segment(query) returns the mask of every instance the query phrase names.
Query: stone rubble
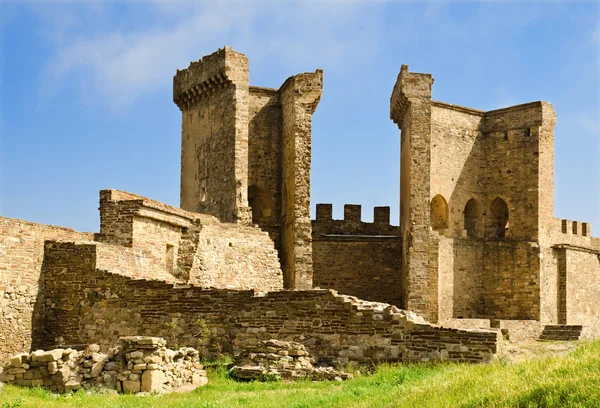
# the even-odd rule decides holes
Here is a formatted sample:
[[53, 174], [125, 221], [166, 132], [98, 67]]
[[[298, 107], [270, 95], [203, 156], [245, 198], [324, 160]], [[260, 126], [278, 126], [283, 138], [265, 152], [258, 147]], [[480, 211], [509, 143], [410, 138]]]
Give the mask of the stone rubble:
[[253, 380], [295, 380], [308, 378], [314, 381], [330, 380], [335, 381], [341, 381], [353, 378], [351, 374], [337, 371], [330, 367], [313, 367], [311, 357], [303, 344], [295, 342], [272, 339], [260, 342], [257, 346], [247, 346], [244, 351], [235, 359], [235, 365], [231, 370], [231, 376], [236, 379], [244, 381]]
[[121, 345], [110, 349], [105, 353], [100, 352], [100, 346], [93, 344], [80, 351], [71, 348], [46, 351], [38, 350], [31, 353], [20, 353], [11, 358], [8, 366], [0, 371], [0, 383], [12, 384], [29, 387], [40, 386], [55, 392], [62, 393], [84, 389], [90, 391], [101, 391], [111, 393], [165, 393], [177, 391], [188, 391], [207, 384], [208, 380], [199, 359], [199, 352], [195, 349], [187, 346], [174, 351], [165, 347], [166, 340], [156, 337], [132, 336], [119, 338]]

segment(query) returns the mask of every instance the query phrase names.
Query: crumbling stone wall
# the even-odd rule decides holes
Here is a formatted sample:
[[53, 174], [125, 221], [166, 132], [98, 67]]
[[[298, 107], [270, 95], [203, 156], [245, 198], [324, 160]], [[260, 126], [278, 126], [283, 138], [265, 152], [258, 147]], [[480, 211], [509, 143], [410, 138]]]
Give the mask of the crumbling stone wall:
[[60, 393], [83, 389], [91, 391], [107, 393], [162, 393], [176, 391], [190, 391], [199, 386], [206, 385], [208, 381], [203, 367], [199, 362], [199, 352], [192, 348], [182, 348], [178, 350], [167, 349], [163, 338], [133, 336], [121, 338], [120, 346], [110, 348], [106, 354], [100, 352], [100, 347], [95, 343], [80, 351], [69, 348], [65, 349], [61, 348], [47, 351], [37, 350], [30, 353], [20, 353], [11, 357], [9, 365], [0, 370], [0, 382], [28, 387], [38, 386]]
[[35, 332], [39, 325], [39, 315], [35, 314], [43, 306], [37, 302], [40, 295], [40, 273], [43, 261], [44, 240], [69, 239], [73, 240], [92, 239], [93, 234], [77, 232], [71, 229], [34, 223], [10, 218], [0, 217], [0, 363], [6, 362], [8, 356], [17, 352], [29, 349]]
[[49, 348], [59, 344], [69, 345], [95, 342], [108, 346], [117, 336], [154, 333], [183, 345], [198, 346], [203, 326], [210, 328], [209, 343], [213, 350], [235, 352], [248, 345], [272, 338], [302, 342], [315, 357], [343, 363], [350, 360], [364, 362], [383, 360], [404, 360], [417, 361], [434, 359], [480, 361], [488, 361], [496, 351], [498, 332], [448, 329], [429, 324], [420, 318], [389, 305], [362, 301], [327, 290], [269, 292], [258, 296], [253, 291], [209, 290], [188, 286], [177, 286], [156, 280], [139, 280], [95, 268], [96, 246], [88, 244], [56, 243], [47, 248], [45, 274], [47, 294], [44, 337], [39, 339], [39, 346]]
[[389, 218], [389, 207], [374, 207], [374, 223], [361, 222], [361, 205], [345, 205], [344, 220], [332, 220], [332, 204], [317, 204], [317, 219], [312, 221], [313, 245], [313, 286], [323, 289], [334, 289], [340, 293], [354, 296], [367, 300], [387, 303], [401, 306], [401, 244], [399, 227], [390, 225]]
[[[282, 289], [282, 274], [274, 245], [267, 233], [255, 227], [236, 224], [221, 223], [212, 216], [185, 211], [134, 194], [113, 190], [103, 190], [101, 194], [100, 208], [102, 224], [99, 239], [102, 243], [116, 244], [103, 256], [111, 270], [132, 269], [141, 277], [163, 279], [165, 273], [173, 276], [168, 280], [193, 282], [205, 287], [268, 290]], [[137, 260], [127, 260], [128, 249], [121, 246], [125, 242], [138, 256]]]

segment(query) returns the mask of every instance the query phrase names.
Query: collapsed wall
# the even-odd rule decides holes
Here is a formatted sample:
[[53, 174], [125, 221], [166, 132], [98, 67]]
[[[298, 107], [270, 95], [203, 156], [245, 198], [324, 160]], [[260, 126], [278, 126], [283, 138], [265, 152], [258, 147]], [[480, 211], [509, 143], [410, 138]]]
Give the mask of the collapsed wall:
[[[221, 223], [213, 216], [186, 211], [147, 198], [116, 190], [102, 190], [100, 199], [101, 227], [97, 240], [110, 245], [110, 249], [106, 255], [113, 254], [118, 258], [112, 268], [122, 268], [128, 265], [140, 271], [150, 268], [146, 277], [166, 280], [196, 283], [204, 287], [243, 289], [254, 289], [264, 291], [281, 289], [283, 282], [276, 251], [267, 233], [255, 227], [236, 224]], [[127, 248], [140, 253], [142, 260], [126, 262], [122, 255], [128, 252]], [[163, 274], [171, 275], [164, 279]]]
[[386, 304], [367, 302], [329, 290], [285, 291], [260, 294], [250, 291], [207, 289], [186, 285], [176, 285], [156, 280], [136, 279], [96, 267], [97, 245], [92, 243], [47, 243], [45, 264], [46, 302], [44, 336], [37, 339], [36, 347], [83, 344], [95, 342], [108, 347], [118, 336], [154, 334], [178, 344], [198, 347], [207, 342], [209, 351], [238, 353], [243, 347], [273, 338], [303, 343], [315, 358], [342, 364], [349, 361], [372, 362], [383, 360], [427, 361], [437, 359], [441, 360], [481, 362], [490, 360], [498, 349], [499, 331], [449, 329], [430, 324], [415, 315]]
[[61, 239], [80, 240], [92, 239], [93, 234], [77, 232], [71, 229], [48, 225], [39, 224], [10, 218], [0, 217], [0, 363], [6, 361], [7, 356], [30, 348], [32, 340], [39, 323], [39, 312], [43, 305], [39, 303], [40, 291], [40, 276], [43, 260], [45, 241]]
[[[83, 241], [96, 246], [95, 263], [96, 268], [110, 270], [133, 279], [156, 279], [174, 284], [193, 283], [207, 287], [241, 289], [255, 289], [259, 291], [279, 290], [283, 287], [282, 274], [274, 245], [268, 234], [256, 227], [233, 224], [222, 224], [215, 217], [181, 210], [134, 194], [115, 190], [102, 190], [100, 194], [100, 233], [81, 233], [69, 229], [0, 217], [0, 362], [4, 362], [12, 354], [30, 349], [33, 339], [42, 336], [43, 325], [40, 321], [46, 304], [45, 289], [40, 277], [44, 260], [44, 242]], [[78, 252], [69, 255], [78, 257]]]

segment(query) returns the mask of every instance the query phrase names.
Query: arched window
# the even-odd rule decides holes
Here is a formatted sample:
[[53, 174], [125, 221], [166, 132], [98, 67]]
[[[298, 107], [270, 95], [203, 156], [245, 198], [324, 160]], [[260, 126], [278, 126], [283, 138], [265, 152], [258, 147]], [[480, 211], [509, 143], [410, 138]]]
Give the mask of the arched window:
[[431, 202], [430, 215], [430, 221], [433, 229], [435, 230], [448, 229], [448, 224], [449, 212], [447, 203], [443, 196], [438, 194], [433, 198]]
[[467, 237], [474, 237], [478, 235], [478, 226], [481, 221], [483, 210], [482, 212], [482, 207], [476, 199], [472, 198], [467, 203], [464, 210], [464, 228], [467, 232]]
[[509, 213], [508, 207], [506, 202], [502, 198], [497, 197], [491, 204], [490, 213], [490, 230], [492, 234], [492, 237], [501, 238], [505, 237], [508, 229]]

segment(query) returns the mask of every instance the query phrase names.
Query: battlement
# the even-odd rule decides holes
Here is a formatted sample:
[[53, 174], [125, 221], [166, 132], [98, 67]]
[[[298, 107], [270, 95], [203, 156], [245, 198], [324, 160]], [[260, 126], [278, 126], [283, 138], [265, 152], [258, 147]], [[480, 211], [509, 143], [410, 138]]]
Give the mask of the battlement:
[[332, 204], [316, 204], [316, 219], [312, 221], [313, 237], [328, 235], [340, 235], [387, 236], [400, 236], [400, 227], [396, 226], [390, 225], [390, 206], [374, 207], [374, 221], [371, 223], [361, 221], [362, 213], [362, 206], [355, 204], [344, 204], [344, 220], [333, 220], [333, 208]]
[[574, 235], [586, 237], [591, 237], [591, 224], [587, 222], [576, 221], [565, 219], [555, 219], [558, 221], [559, 225], [560, 232], [564, 234]]
[[232, 50], [231, 46], [226, 46], [211, 54], [204, 57], [197, 61], [190, 63], [189, 67], [183, 70], [178, 70], [173, 79], [173, 101], [182, 111], [195, 104], [202, 99], [216, 92], [217, 90], [225, 88], [233, 84], [248, 85], [248, 62], [247, 57], [243, 54]]

